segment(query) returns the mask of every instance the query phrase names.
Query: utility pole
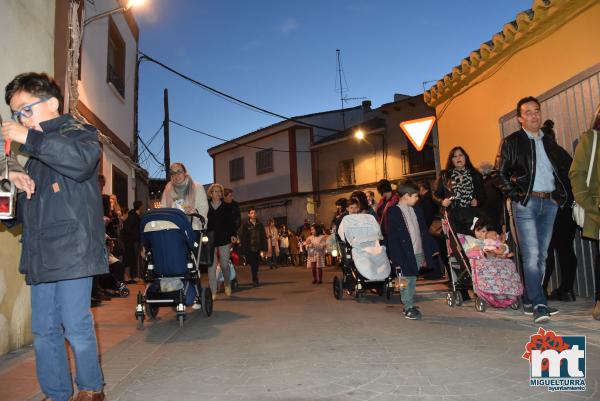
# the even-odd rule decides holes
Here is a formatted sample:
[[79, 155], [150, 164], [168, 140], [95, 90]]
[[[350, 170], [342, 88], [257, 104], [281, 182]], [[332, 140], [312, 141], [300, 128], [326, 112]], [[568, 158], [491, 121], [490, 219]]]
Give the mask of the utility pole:
[[169, 130], [169, 120], [168, 90], [166, 87], [164, 90], [164, 121], [163, 125], [164, 139], [164, 157], [165, 175], [167, 183], [170, 179], [170, 153]]

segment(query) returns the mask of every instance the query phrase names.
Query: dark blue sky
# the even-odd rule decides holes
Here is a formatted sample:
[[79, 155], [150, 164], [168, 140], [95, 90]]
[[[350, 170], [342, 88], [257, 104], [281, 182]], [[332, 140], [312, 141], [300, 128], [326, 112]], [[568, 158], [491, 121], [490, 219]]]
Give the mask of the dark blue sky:
[[[135, 13], [140, 29], [140, 51], [197, 80], [263, 108], [288, 116], [299, 115], [340, 108], [339, 93], [335, 91], [336, 71], [336, 49], [341, 49], [342, 63], [348, 87], [346, 97], [367, 97], [375, 107], [393, 100], [394, 93], [415, 95], [423, 92], [423, 81], [440, 79], [481, 43], [488, 40], [518, 13], [531, 7], [532, 0], [370, 0], [306, 0], [302, 1], [274, 0], [146, 0], [146, 4]], [[228, 139], [237, 137], [280, 120], [232, 104], [201, 89], [152, 63], [145, 62], [140, 66], [139, 117], [140, 136], [147, 142], [161, 125], [163, 117], [163, 89], [169, 90], [171, 120]], [[212, 181], [212, 161], [205, 150], [221, 142], [171, 125], [171, 161], [184, 161], [195, 180], [205, 184]], [[143, 164], [152, 176], [165, 176], [150, 158]], [[162, 159], [162, 131], [149, 147]], [[351, 107], [361, 104], [358, 99], [345, 105]]]

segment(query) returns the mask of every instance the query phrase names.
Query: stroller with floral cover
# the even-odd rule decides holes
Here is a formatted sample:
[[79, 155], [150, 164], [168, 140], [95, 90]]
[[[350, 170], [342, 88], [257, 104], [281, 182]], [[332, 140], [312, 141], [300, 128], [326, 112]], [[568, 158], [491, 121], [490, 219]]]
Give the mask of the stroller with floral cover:
[[476, 295], [475, 306], [478, 311], [485, 312], [488, 305], [497, 308], [503, 308], [510, 307], [516, 310], [520, 308], [520, 298], [523, 292], [523, 287], [520, 274], [514, 261], [509, 258], [487, 258], [483, 251], [465, 252], [463, 246], [466, 240], [465, 234], [455, 233], [448, 212], [445, 208], [442, 214], [442, 223], [448, 249], [449, 261], [450, 288], [446, 298], [448, 306], [452, 307], [463, 305], [463, 291], [468, 290], [471, 285], [473, 290]]

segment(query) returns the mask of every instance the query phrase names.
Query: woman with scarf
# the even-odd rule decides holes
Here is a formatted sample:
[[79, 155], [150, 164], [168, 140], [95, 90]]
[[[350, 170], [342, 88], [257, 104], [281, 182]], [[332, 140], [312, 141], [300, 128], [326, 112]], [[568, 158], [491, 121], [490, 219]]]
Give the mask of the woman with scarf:
[[[165, 187], [161, 201], [161, 207], [170, 208], [177, 208], [183, 211], [187, 214], [198, 213], [206, 219], [208, 211], [208, 203], [206, 193], [202, 185], [194, 182], [192, 178], [188, 173], [183, 163], [177, 162], [170, 165], [170, 181]], [[195, 231], [200, 231], [201, 225], [199, 219], [194, 218], [192, 221], [192, 226]]]
[[441, 206], [448, 208], [453, 226], [457, 232], [466, 233], [470, 233], [470, 228], [473, 223], [473, 218], [479, 215], [479, 208], [485, 201], [485, 192], [483, 182], [483, 177], [479, 171], [473, 166], [467, 153], [462, 147], [456, 146], [450, 152], [447, 161], [445, 170], [441, 172], [433, 197], [434, 201]]

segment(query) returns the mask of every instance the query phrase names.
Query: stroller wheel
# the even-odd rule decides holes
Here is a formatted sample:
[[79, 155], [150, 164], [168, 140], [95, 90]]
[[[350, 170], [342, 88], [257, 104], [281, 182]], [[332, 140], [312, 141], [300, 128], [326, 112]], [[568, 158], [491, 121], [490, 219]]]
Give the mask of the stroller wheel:
[[455, 302], [456, 306], [461, 306], [463, 303], [463, 296], [461, 292], [459, 291], [455, 291], [454, 294]]
[[123, 287], [119, 289], [119, 296], [123, 298], [128, 297], [130, 293], [130, 291], [127, 287], [123, 286]]
[[521, 300], [519, 297], [510, 305], [511, 309], [515, 310], [519, 310], [521, 307]]
[[334, 297], [338, 300], [342, 299], [343, 295], [343, 285], [342, 280], [339, 279], [339, 276], [336, 275], [333, 280], [333, 293]]
[[385, 295], [386, 301], [390, 301], [391, 300], [392, 292], [393, 291], [392, 288], [389, 283], [385, 285]]
[[232, 290], [237, 290], [239, 287], [239, 283], [237, 279], [237, 278], [233, 280], [232, 279], [231, 286]]
[[483, 299], [478, 297], [475, 302], [476, 310], [480, 312], [485, 312], [487, 308], [487, 303]]
[[184, 322], [185, 318], [185, 315], [178, 315], [179, 326], [182, 327], [183, 327]]
[[142, 315], [138, 316], [137, 317], [137, 328], [139, 329], [143, 329], [144, 321], [144, 316]]
[[147, 316], [151, 319], [155, 319], [158, 313], [159, 307], [155, 305], [151, 304], [147, 304], [146, 308], [145, 308]]
[[201, 288], [201, 303], [202, 311], [206, 317], [208, 317], [212, 315], [213, 309], [213, 304], [212, 293], [211, 289], [209, 287], [205, 288]]
[[447, 303], [449, 307], [454, 307], [455, 305], [455, 298], [453, 293], [452, 292], [448, 292], [446, 298]]

